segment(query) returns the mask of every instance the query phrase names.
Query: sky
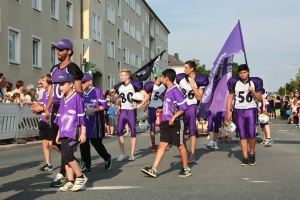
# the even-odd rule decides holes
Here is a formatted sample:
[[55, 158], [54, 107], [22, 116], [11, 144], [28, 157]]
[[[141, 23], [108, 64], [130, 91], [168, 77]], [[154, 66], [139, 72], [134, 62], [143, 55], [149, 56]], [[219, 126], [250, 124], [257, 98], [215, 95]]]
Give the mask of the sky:
[[[226, 0], [156, 0], [145, 0], [171, 33], [168, 36], [168, 53], [172, 55], [179, 52], [179, 59], [183, 61], [194, 59], [200, 60], [200, 64], [205, 64], [207, 69], [211, 69], [212, 65], [232, 30], [240, 19], [248, 65], [250, 69], [250, 76], [255, 76], [263, 79], [265, 89], [270, 92], [277, 91], [280, 86], [284, 87], [285, 83], [295, 78], [300, 66], [300, 0]], [[234, 62], [241, 64], [245, 63], [244, 54], [242, 53], [234, 56]], [[294, 63], [294, 65], [288, 64], [286, 62]]]

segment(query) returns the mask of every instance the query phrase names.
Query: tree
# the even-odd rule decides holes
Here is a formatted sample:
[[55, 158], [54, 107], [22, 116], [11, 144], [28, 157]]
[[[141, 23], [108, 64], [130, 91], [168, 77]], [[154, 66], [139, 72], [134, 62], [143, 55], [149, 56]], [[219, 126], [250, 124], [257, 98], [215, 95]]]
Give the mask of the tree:
[[299, 90], [300, 88], [300, 70], [299, 68], [297, 75], [296, 73], [295, 79], [291, 79], [289, 83], [286, 83], [286, 85], [282, 87], [281, 86], [278, 90], [278, 92], [280, 95], [284, 95], [285, 93], [285, 86], [286, 88], [286, 93], [289, 94], [295, 90], [295, 89]]
[[197, 74], [201, 74], [207, 76], [209, 76], [210, 72], [210, 70], [206, 70], [206, 68], [205, 64], [200, 65], [200, 60], [194, 59], [193, 60], [196, 64], [196, 69], [195, 73]]
[[238, 63], [233, 62], [232, 67], [232, 77], [237, 77], [238, 75]]

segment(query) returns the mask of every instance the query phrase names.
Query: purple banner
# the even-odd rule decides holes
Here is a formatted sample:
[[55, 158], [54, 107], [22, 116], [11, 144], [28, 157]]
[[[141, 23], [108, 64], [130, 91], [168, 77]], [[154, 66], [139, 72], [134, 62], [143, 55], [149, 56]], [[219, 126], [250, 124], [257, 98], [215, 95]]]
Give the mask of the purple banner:
[[[206, 116], [206, 111], [211, 107], [211, 103], [214, 95], [216, 99], [218, 99], [214, 93], [218, 87], [219, 83], [225, 84], [226, 88], [223, 89], [227, 92], [227, 81], [229, 78], [227, 77], [229, 68], [230, 70], [230, 78], [232, 71], [232, 63], [233, 55], [240, 53], [245, 51], [240, 22], [239, 20], [238, 22], [230, 34], [218, 55], [214, 63], [210, 73], [209, 81], [209, 85], [205, 89], [199, 108], [199, 113], [198, 117]], [[226, 107], [226, 99], [222, 99], [225, 101], [224, 105], [221, 109], [219, 105], [218, 108], [225, 111]], [[222, 71], [222, 77], [220, 77], [219, 81], [216, 81], [221, 74], [218, 72]], [[216, 110], [215, 105], [212, 110]], [[229, 60], [225, 58], [231, 57]], [[220, 90], [218, 89], [217, 93]]]

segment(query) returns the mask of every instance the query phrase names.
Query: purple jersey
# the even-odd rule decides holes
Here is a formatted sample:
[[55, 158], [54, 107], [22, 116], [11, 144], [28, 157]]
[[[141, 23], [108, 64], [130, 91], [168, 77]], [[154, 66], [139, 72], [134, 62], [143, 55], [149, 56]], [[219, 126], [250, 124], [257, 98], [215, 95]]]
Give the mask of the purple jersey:
[[[44, 91], [42, 97], [42, 101], [43, 107], [46, 107], [49, 100], [49, 93], [46, 91]], [[46, 121], [45, 116], [43, 111], [43, 113], [41, 115], [41, 121], [47, 122]], [[52, 111], [52, 105], [49, 110], [50, 114]]]
[[[59, 64], [54, 66], [51, 70], [50, 70], [53, 82], [56, 82], [61, 73], [68, 73], [72, 74], [76, 81], [77, 80], [81, 80], [83, 77], [84, 76], [82, 71], [80, 69], [75, 63], [71, 62], [67, 65], [67, 66], [61, 69]], [[59, 84], [55, 83], [53, 85], [53, 103], [55, 104], [59, 104], [60, 100], [63, 96], [59, 88]]]
[[77, 127], [82, 125], [86, 125], [84, 108], [84, 104], [82, 99], [80, 95], [75, 92], [67, 99], [67, 101], [65, 97], [61, 98], [60, 103], [60, 107], [58, 111], [57, 115], [54, 121], [59, 127], [60, 134], [59, 136], [60, 138], [64, 138], [64, 137], [76, 139], [76, 131]]
[[[86, 138], [102, 138], [104, 135], [105, 131], [104, 126], [105, 120], [104, 115], [104, 111], [100, 111], [92, 114], [88, 116], [88, 120], [86, 122]], [[107, 109], [107, 105], [106, 100], [101, 89], [94, 87], [89, 91], [86, 93], [84, 90], [84, 99], [83, 97], [84, 105], [85, 109], [90, 109], [97, 108], [101, 106], [105, 109]], [[103, 127], [98, 125], [103, 124]]]
[[162, 121], [168, 121], [172, 118], [175, 113], [181, 110], [187, 110], [188, 108], [188, 106], [182, 93], [175, 84], [174, 86], [166, 90], [164, 98], [163, 106]]

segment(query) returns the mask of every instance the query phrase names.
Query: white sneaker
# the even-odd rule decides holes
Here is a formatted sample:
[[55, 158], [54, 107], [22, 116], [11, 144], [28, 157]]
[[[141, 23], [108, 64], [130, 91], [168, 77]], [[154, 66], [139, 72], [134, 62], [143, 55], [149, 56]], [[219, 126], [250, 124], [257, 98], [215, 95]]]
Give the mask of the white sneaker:
[[217, 142], [213, 142], [213, 146], [210, 148], [216, 149], [214, 150], [218, 150], [219, 149], [217, 145]]
[[72, 187], [73, 189], [73, 183], [71, 182], [67, 182], [65, 185], [59, 188], [60, 191], [67, 191], [71, 189]]
[[129, 136], [130, 134], [131, 133], [127, 132], [123, 135], [125, 136]]
[[211, 139], [206, 145], [207, 148], [212, 148], [213, 147], [213, 143], [214, 143]]
[[126, 156], [122, 154], [118, 157], [117, 161], [120, 162], [124, 161], [126, 158]]
[[208, 134], [207, 139], [210, 140], [210, 136]]
[[269, 146], [273, 143], [271, 139], [267, 139], [264, 144], [265, 147]]
[[135, 159], [133, 155], [130, 155], [128, 161], [134, 161]]
[[77, 191], [81, 189], [85, 184], [87, 182], [88, 178], [83, 174], [83, 178], [76, 178], [73, 186], [70, 190], [73, 191]]

